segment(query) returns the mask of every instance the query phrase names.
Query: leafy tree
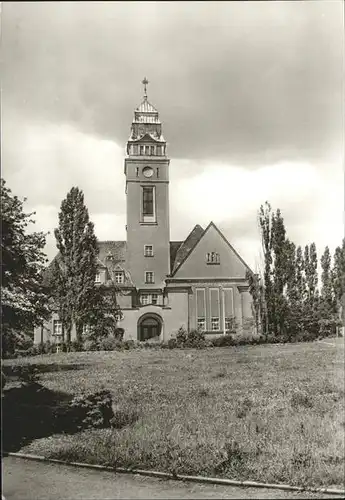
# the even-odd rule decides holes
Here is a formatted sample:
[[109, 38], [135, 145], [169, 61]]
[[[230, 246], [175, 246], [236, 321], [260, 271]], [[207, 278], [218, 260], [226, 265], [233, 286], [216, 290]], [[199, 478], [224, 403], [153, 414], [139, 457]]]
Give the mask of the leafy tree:
[[54, 282], [55, 289], [54, 293], [65, 329], [67, 346], [70, 344], [72, 325], [76, 326], [77, 341], [81, 341], [83, 325], [89, 323], [90, 312], [94, 305], [96, 298], [95, 276], [97, 271], [97, 259], [98, 251], [97, 240], [95, 236], [93, 223], [89, 219], [88, 211], [84, 203], [84, 194], [79, 188], [73, 187], [62, 202], [59, 214], [59, 226], [55, 231], [56, 242], [59, 253], [59, 257], [55, 266], [55, 273], [58, 277]]
[[28, 232], [29, 225], [35, 222], [32, 217], [35, 213], [25, 213], [23, 209], [23, 202], [18, 197], [13, 195], [3, 179], [1, 179], [1, 213], [2, 235], [1, 245], [2, 263], [2, 299], [1, 303], [2, 323], [2, 350], [3, 354], [13, 351], [23, 332], [32, 332], [33, 328], [41, 324], [49, 315], [48, 301], [43, 284], [43, 271], [46, 261], [46, 257], [43, 251], [46, 242], [44, 232]]

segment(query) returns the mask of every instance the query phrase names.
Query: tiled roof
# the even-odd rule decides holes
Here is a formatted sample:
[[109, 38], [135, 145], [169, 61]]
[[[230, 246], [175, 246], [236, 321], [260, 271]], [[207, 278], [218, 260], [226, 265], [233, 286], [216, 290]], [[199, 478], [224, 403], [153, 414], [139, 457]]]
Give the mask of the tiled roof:
[[173, 273], [177, 268], [186, 258], [191, 251], [193, 249], [204, 233], [203, 229], [200, 225], [196, 225], [186, 239], [180, 246], [177, 251], [172, 270]]

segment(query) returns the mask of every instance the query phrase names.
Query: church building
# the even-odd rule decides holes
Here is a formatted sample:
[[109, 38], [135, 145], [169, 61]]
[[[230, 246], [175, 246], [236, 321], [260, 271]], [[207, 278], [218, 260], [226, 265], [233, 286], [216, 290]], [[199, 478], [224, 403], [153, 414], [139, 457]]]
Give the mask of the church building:
[[[196, 224], [184, 241], [171, 241], [169, 218], [169, 178], [170, 162], [158, 110], [148, 101], [145, 78], [143, 100], [135, 111], [127, 144], [124, 166], [127, 212], [126, 241], [99, 241], [99, 269], [95, 279], [96, 283], [110, 284], [110, 272], [120, 290], [118, 301], [124, 316], [118, 325], [125, 330], [124, 339], [167, 341], [183, 325], [188, 331], [199, 328], [209, 335], [220, 335], [233, 330], [235, 324], [237, 332], [253, 332], [253, 320], [252, 301], [246, 276], [248, 266], [212, 221], [205, 229]], [[58, 339], [63, 328], [56, 313], [44, 327], [35, 329], [35, 342]]]

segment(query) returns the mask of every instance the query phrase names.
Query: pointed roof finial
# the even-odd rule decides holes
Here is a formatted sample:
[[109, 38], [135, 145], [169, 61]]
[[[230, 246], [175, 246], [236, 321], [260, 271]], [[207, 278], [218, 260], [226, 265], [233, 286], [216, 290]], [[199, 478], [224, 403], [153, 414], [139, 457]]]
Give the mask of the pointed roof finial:
[[142, 80], [142, 84], [144, 85], [144, 98], [147, 99], [147, 85], [149, 82], [146, 77]]

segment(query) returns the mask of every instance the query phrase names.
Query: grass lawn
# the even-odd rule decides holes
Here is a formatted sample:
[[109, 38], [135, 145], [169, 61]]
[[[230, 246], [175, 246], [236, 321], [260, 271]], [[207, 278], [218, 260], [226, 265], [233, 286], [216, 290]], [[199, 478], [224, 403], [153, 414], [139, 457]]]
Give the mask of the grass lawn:
[[129, 467], [136, 467], [188, 474], [198, 474], [236, 479], [288, 483], [298, 485], [344, 487], [344, 339], [331, 339], [328, 344], [319, 342], [284, 345], [248, 346], [199, 350], [137, 350], [122, 352], [100, 352], [59, 354], [4, 361], [5, 366], [21, 363], [75, 365], [72, 370], [47, 371], [41, 375], [41, 383], [50, 389], [76, 394], [105, 388], [112, 392], [115, 408], [129, 423], [121, 429], [86, 430], [74, 435], [57, 435], [35, 440], [20, 450], [50, 457]]

